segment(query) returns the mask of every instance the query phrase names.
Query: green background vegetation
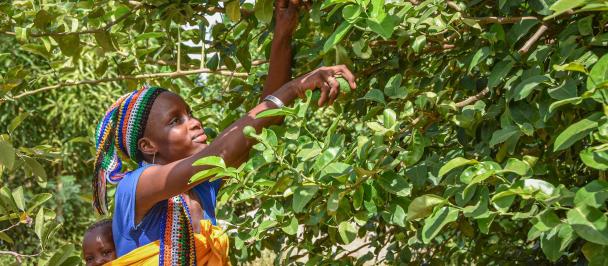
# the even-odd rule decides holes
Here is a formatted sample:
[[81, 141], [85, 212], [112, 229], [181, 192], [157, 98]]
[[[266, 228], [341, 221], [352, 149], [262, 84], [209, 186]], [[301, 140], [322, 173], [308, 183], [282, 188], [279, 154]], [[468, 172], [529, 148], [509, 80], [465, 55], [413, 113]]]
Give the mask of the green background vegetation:
[[[246, 164], [237, 169], [223, 167], [219, 160], [206, 159], [218, 166], [216, 170], [230, 176], [219, 197], [218, 218], [224, 222], [231, 236], [231, 258], [235, 264], [255, 261], [269, 251], [276, 254], [276, 264], [333, 262], [345, 265], [365, 263], [498, 264], [550, 263], [608, 265], [607, 171], [608, 167], [608, 54], [608, 3], [594, 0], [402, 1], [363, 0], [315, 0], [309, 12], [303, 12], [294, 39], [294, 76], [324, 65], [345, 64], [357, 74], [359, 88], [331, 107], [319, 109], [305, 100], [281, 112], [288, 115], [284, 126], [267, 129], [253, 137], [259, 140]], [[103, 112], [118, 96], [145, 83], [163, 86], [182, 95], [193, 107], [211, 138], [257, 103], [265, 75], [272, 33], [273, 1], [261, 0], [254, 4], [231, 1], [24, 1], [0, 2], [0, 256], [0, 264], [23, 261], [29, 264], [79, 264], [81, 233], [96, 217], [90, 203], [94, 127]], [[223, 14], [221, 22], [211, 25], [206, 19], [213, 14]], [[204, 46], [190, 47], [179, 43], [203, 40]]]

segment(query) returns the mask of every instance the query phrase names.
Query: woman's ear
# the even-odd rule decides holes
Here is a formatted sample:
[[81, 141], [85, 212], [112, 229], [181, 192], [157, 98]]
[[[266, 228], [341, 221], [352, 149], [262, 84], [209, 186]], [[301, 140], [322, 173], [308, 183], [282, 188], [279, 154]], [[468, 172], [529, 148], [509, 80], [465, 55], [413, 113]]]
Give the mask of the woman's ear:
[[139, 149], [145, 157], [150, 157], [157, 153], [158, 151], [157, 147], [156, 146], [151, 140], [146, 137], [142, 137], [144, 138], [139, 139], [137, 144]]

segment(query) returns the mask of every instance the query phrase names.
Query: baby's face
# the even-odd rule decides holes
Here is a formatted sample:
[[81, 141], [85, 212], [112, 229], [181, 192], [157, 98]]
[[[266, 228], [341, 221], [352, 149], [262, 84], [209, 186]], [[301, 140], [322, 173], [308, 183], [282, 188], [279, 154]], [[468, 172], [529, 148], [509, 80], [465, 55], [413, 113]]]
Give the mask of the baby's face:
[[115, 247], [113, 242], [111, 230], [101, 227], [99, 227], [92, 230], [85, 234], [83, 241], [83, 254], [85, 262], [87, 266], [93, 266], [102, 265], [115, 259], [116, 259]]

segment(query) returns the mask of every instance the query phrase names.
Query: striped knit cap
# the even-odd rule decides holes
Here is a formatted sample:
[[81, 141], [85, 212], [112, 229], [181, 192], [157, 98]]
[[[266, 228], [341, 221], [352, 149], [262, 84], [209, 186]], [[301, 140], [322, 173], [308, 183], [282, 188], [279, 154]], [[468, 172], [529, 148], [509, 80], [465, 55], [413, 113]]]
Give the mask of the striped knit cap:
[[93, 204], [99, 214], [107, 214], [106, 186], [106, 181], [114, 184], [118, 182], [124, 177], [123, 168], [123, 160], [131, 160], [137, 163], [142, 161], [141, 154], [137, 147], [137, 142], [143, 135], [150, 110], [156, 98], [164, 89], [157, 87], [143, 86], [142, 88], [122, 96], [107, 110], [103, 118], [97, 125], [95, 138], [96, 144], [96, 151], [93, 180], [92, 179], [93, 191]]

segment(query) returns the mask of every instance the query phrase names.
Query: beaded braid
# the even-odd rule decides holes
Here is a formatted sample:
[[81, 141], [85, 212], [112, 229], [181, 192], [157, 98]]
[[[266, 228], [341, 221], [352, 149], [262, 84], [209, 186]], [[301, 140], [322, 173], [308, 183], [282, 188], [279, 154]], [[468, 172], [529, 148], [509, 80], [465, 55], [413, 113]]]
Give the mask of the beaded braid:
[[131, 160], [138, 163], [143, 160], [141, 153], [137, 148], [137, 141], [143, 137], [146, 124], [151, 107], [158, 95], [166, 90], [158, 87], [144, 86], [142, 88], [122, 96], [108, 109], [96, 128], [96, 151], [94, 170], [94, 174], [92, 182], [94, 199], [93, 204], [98, 213], [103, 214], [107, 213], [106, 184], [109, 182], [114, 184], [118, 182], [124, 177], [124, 173], [122, 173], [124, 160]]

